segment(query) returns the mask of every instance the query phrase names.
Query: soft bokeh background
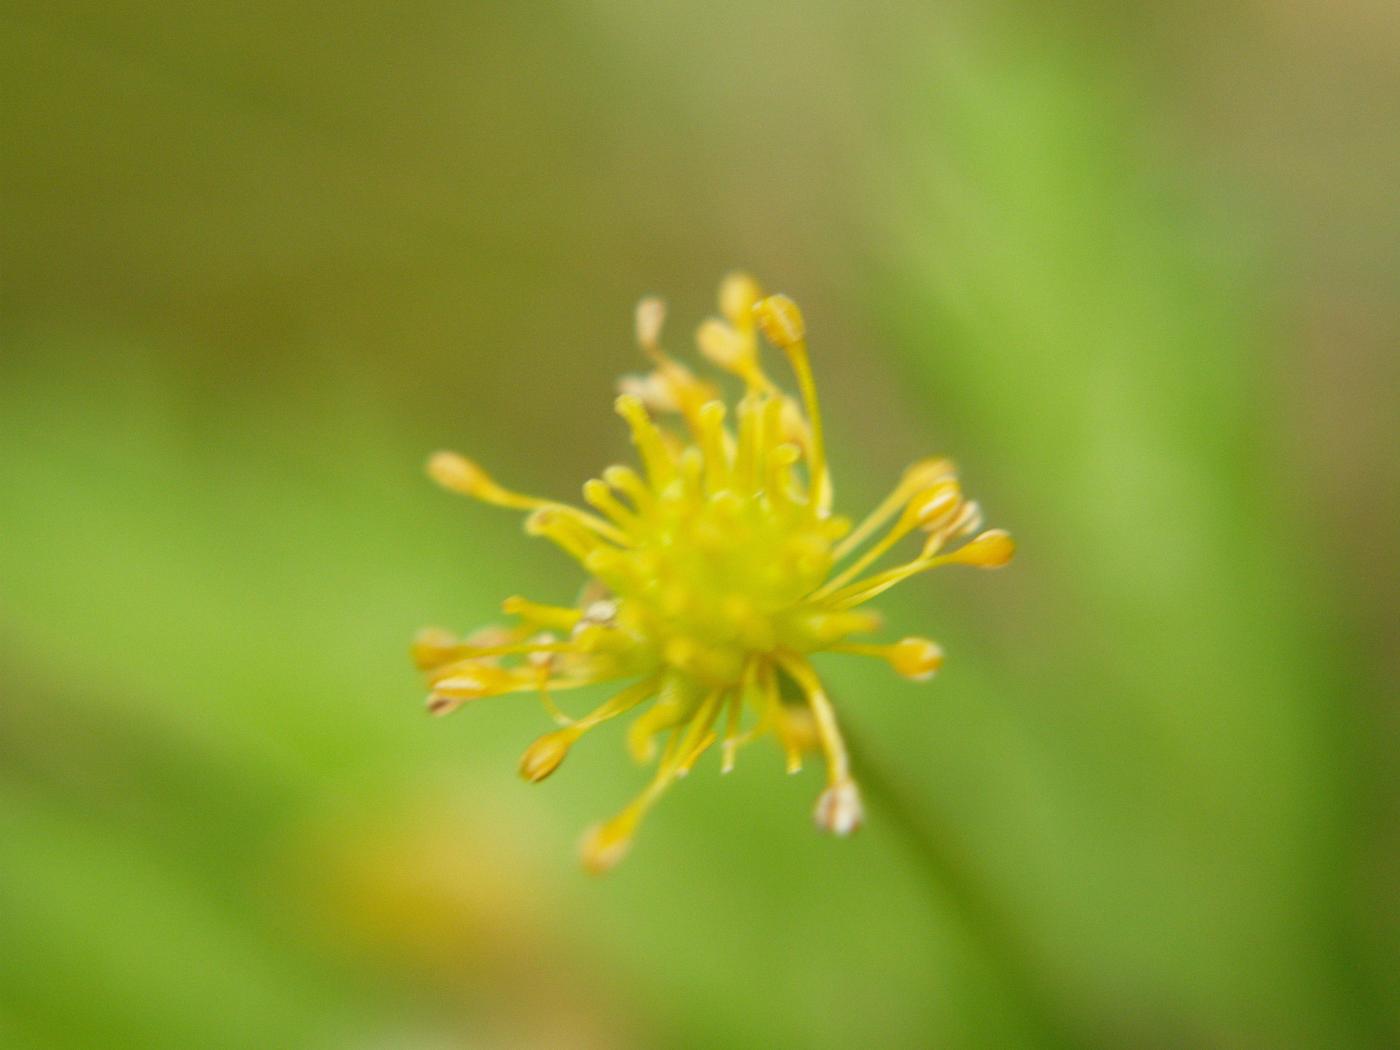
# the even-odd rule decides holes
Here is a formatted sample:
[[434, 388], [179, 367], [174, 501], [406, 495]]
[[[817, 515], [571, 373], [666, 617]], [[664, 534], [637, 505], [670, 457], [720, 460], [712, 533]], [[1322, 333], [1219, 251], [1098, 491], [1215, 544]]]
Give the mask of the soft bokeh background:
[[[1386, 0], [1197, 3], [683, 4], [33, 4], [20, 0], [0, 20], [3, 257], [0, 362], [0, 1043], [7, 1047], [1003, 1047], [1059, 1039], [1080, 1046], [1274, 1048], [1400, 1046], [1395, 423], [1400, 417], [1400, 9]], [[578, 831], [641, 784], [615, 732], [600, 731], [543, 787], [515, 778], [516, 755], [544, 724], [533, 701], [496, 701], [439, 722], [425, 718], [405, 643], [420, 624], [479, 625], [508, 593], [568, 600], [578, 575], [506, 516], [436, 492], [420, 475], [429, 448], [461, 447], [521, 487], [561, 496], [628, 449], [609, 405], [615, 374], [636, 366], [629, 310], [643, 292], [670, 298], [676, 343], [706, 312], [722, 272], [746, 266], [806, 306], [845, 505], [859, 510], [912, 457], [946, 450], [1022, 554], [1005, 574], [937, 573], [881, 603], [894, 625], [942, 639], [950, 662], [931, 686], [836, 662], [827, 669], [863, 751], [1001, 920], [989, 934], [888, 811], [847, 843], [819, 838], [807, 818], [819, 773], [783, 778], [775, 749], [753, 748], [723, 781], [710, 760], [659, 809], [625, 866], [603, 881], [579, 874], [572, 847]]]

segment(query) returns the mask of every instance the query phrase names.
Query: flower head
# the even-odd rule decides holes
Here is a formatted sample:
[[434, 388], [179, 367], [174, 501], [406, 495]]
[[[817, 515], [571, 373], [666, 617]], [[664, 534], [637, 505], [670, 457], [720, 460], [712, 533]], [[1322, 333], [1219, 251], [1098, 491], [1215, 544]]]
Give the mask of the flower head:
[[[647, 374], [623, 378], [615, 408], [630, 430], [642, 469], [616, 464], [583, 485], [584, 507], [521, 495], [501, 486], [471, 460], [440, 451], [427, 462], [430, 476], [447, 489], [526, 514], [525, 532], [550, 540], [580, 564], [589, 581], [574, 606], [547, 605], [512, 596], [501, 607], [514, 623], [461, 638], [435, 627], [421, 632], [413, 644], [414, 660], [429, 680], [428, 710], [440, 716], [478, 699], [509, 693], [539, 693], [557, 725], [525, 750], [519, 772], [532, 783], [552, 775], [580, 739], [602, 722], [639, 709], [626, 738], [633, 757], [656, 768], [643, 792], [615, 816], [589, 830], [582, 844], [583, 862], [593, 872], [609, 869], [624, 855], [640, 822], [659, 797], [717, 743], [727, 773], [740, 746], [769, 733], [778, 740], [794, 773], [809, 750], [824, 755], [827, 783], [814, 808], [819, 827], [843, 836], [860, 825], [863, 809], [832, 704], [808, 658], [821, 651], [876, 657], [913, 681], [931, 678], [944, 659], [937, 643], [913, 636], [889, 643], [862, 640], [881, 626], [867, 602], [908, 578], [946, 563], [998, 568], [1011, 560], [1015, 545], [1004, 530], [982, 531], [978, 505], [964, 498], [952, 463], [937, 457], [909, 466], [888, 497], [858, 524], [832, 513], [833, 491], [802, 313], [786, 295], [763, 296], [751, 277], [731, 274], [719, 288], [720, 317], [704, 321], [695, 335], [702, 357], [742, 381], [744, 391], [731, 413], [715, 388], [661, 349], [665, 309], [659, 299], [644, 299], [636, 312], [637, 339], [653, 366]], [[568, 717], [553, 704], [554, 693], [604, 682], [621, 686], [611, 698], [580, 718]], [[785, 355], [797, 380], [797, 399], [777, 387], [760, 362], [759, 334]], [[905, 540], [918, 552], [895, 560], [892, 552]]]

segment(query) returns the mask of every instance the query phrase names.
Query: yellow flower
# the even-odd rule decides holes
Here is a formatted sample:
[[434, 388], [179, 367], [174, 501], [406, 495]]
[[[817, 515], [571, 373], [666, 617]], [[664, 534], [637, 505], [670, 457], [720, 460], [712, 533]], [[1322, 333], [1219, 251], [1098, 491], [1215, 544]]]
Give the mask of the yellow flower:
[[[656, 762], [656, 772], [639, 796], [614, 817], [590, 829], [582, 842], [583, 864], [594, 873], [609, 869], [624, 855], [642, 818], [665, 790], [717, 742], [727, 773], [741, 744], [771, 732], [784, 750], [789, 772], [800, 770], [804, 751], [821, 751], [828, 782], [814, 809], [819, 827], [843, 836], [861, 824], [862, 807], [834, 710], [808, 657], [823, 650], [877, 657], [911, 680], [929, 679], [944, 659], [935, 642], [913, 637], [885, 644], [856, 640], [880, 628], [880, 618], [864, 604], [909, 577], [945, 563], [997, 568], [1011, 560], [1015, 545], [1005, 531], [981, 529], [979, 506], [963, 497], [952, 463], [937, 457], [913, 463], [887, 498], [857, 525], [831, 512], [833, 490], [801, 312], [786, 295], [764, 297], [751, 277], [726, 277], [718, 295], [722, 316], [702, 323], [695, 336], [702, 356], [744, 382], [732, 419], [714, 387], [669, 356], [660, 345], [665, 306], [657, 299], [644, 299], [637, 309], [637, 339], [654, 366], [648, 374], [623, 379], [615, 407], [630, 429], [642, 469], [613, 465], [582, 486], [589, 509], [511, 492], [462, 455], [441, 451], [429, 458], [428, 473], [445, 488], [527, 514], [525, 531], [553, 542], [581, 564], [590, 580], [574, 607], [546, 605], [511, 596], [502, 606], [515, 625], [489, 628], [463, 639], [438, 628], [423, 630], [413, 644], [413, 659], [429, 678], [428, 710], [444, 715], [473, 700], [508, 693], [539, 693], [558, 726], [528, 747], [520, 763], [521, 776], [536, 782], [554, 773], [577, 741], [596, 725], [648, 704], [627, 732], [629, 749], [639, 762]], [[581, 718], [568, 718], [553, 704], [552, 693], [602, 682], [629, 683], [603, 704]], [[795, 400], [776, 386], [759, 363], [758, 331], [790, 361], [801, 399]], [[918, 554], [876, 572], [877, 562], [910, 536], [919, 538]], [[664, 427], [658, 420], [674, 414], [682, 425]]]

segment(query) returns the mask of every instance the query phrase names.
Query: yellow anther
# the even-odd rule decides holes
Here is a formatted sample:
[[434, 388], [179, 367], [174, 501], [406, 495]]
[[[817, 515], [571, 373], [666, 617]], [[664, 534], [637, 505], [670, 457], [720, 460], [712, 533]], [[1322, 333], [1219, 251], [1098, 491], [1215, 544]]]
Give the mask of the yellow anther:
[[703, 355], [715, 365], [728, 371], [738, 371], [742, 362], [753, 355], [751, 344], [729, 325], [717, 319], [712, 318], [702, 323], [696, 333], [697, 346]]
[[932, 678], [942, 665], [944, 657], [942, 648], [930, 640], [916, 637], [908, 637], [888, 647], [887, 657], [892, 667], [899, 674], [914, 681], [923, 681]]
[[909, 491], [930, 487], [941, 481], [956, 480], [957, 472], [955, 464], [945, 457], [929, 457], [912, 463], [902, 474], [902, 484], [907, 485]]
[[479, 496], [483, 490], [493, 484], [490, 479], [475, 462], [457, 453], [449, 451], [437, 451], [429, 457], [426, 467], [428, 475], [441, 487], [469, 496]]
[[453, 633], [441, 628], [428, 627], [419, 631], [412, 642], [411, 653], [414, 664], [419, 670], [429, 670], [442, 665], [457, 656], [460, 642]]
[[646, 297], [638, 302], [635, 313], [635, 329], [637, 342], [644, 350], [655, 351], [659, 349], [660, 334], [666, 317], [666, 307], [664, 301], [657, 297]]
[[454, 670], [452, 674], [433, 680], [432, 688], [433, 694], [461, 701], [469, 701], [500, 693], [512, 683], [509, 674], [489, 665], [473, 663], [469, 669]]
[[754, 308], [754, 316], [765, 337], [776, 347], [787, 350], [802, 342], [805, 338], [805, 324], [801, 311], [793, 300], [786, 295], [776, 294], [759, 301]]
[[941, 482], [921, 492], [910, 501], [906, 512], [912, 521], [912, 525], [921, 529], [931, 530], [949, 521], [958, 511], [962, 501], [959, 486], [955, 480], [950, 479]]
[[718, 299], [721, 312], [729, 322], [741, 331], [751, 331], [754, 321], [753, 309], [763, 294], [755, 279], [744, 273], [736, 272], [728, 275], [721, 282]]
[[941, 556], [936, 560], [948, 564], [965, 564], [987, 569], [993, 569], [1003, 567], [1011, 561], [1015, 553], [1015, 542], [1009, 533], [1000, 529], [993, 529], [982, 533], [961, 547], [947, 554]]
[[586, 831], [580, 843], [580, 856], [585, 870], [594, 875], [601, 875], [611, 870], [622, 860], [630, 848], [640, 814], [630, 808], [607, 821], [593, 826]]
[[527, 748], [520, 761], [519, 771], [521, 776], [532, 783], [542, 781], [554, 772], [564, 760], [570, 748], [580, 735], [574, 727], [568, 727], [542, 735]]
[[489, 665], [473, 663], [470, 668], [456, 671], [449, 676], [434, 680], [427, 702], [428, 712], [434, 715], [444, 715], [453, 712], [464, 703], [499, 694], [508, 690], [516, 681], [511, 674]]

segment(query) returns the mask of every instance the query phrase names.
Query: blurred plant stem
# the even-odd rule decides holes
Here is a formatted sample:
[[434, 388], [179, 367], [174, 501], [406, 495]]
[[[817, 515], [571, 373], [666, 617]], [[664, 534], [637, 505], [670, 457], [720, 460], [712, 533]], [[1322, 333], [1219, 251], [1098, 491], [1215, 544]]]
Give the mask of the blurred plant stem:
[[1014, 921], [979, 877], [954, 828], [923, 800], [915, 800], [847, 728], [845, 733], [867, 800], [885, 819], [884, 824], [899, 835], [924, 876], [921, 880], [939, 910], [951, 912], [962, 926], [961, 932], [980, 955], [1018, 1011], [1035, 1045], [1067, 1049], [1088, 1046], [1088, 1041], [1073, 1034], [1072, 1028], [1038, 976], [1039, 966]]

